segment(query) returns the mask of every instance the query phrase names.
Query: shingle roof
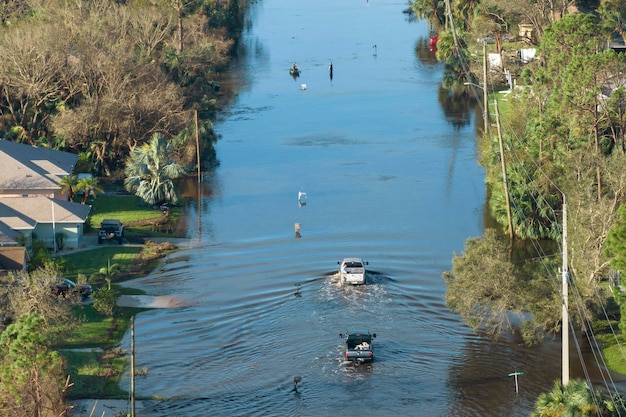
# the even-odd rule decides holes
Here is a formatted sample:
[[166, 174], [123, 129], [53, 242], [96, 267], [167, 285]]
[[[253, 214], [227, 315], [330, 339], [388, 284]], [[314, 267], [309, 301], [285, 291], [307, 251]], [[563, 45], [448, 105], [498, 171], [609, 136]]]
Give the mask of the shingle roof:
[[63, 177], [71, 174], [78, 158], [76, 154], [22, 144], [7, 140], [0, 140], [0, 183], [0, 190], [16, 190], [29, 189], [34, 190], [49, 189], [54, 190], [59, 189], [59, 182]]
[[12, 270], [23, 270], [25, 267], [27, 255], [26, 254], [26, 247], [5, 247], [0, 249], [0, 270], [4, 272]]
[[0, 223], [0, 246], [14, 245], [17, 244], [17, 240], [22, 234], [13, 230], [5, 224]]
[[92, 206], [45, 197], [31, 197], [29, 198], [8, 198], [0, 199], [0, 222], [5, 224], [14, 230], [23, 230], [34, 229], [37, 223], [84, 223]]

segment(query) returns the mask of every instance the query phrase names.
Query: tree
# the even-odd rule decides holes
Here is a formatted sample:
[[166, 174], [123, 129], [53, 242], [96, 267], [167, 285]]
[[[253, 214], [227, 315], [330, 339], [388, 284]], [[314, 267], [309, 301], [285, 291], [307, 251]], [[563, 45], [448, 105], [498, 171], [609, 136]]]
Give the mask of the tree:
[[608, 233], [608, 235], [604, 244], [604, 252], [610, 260], [611, 266], [615, 271], [626, 272], [626, 203], [619, 206], [616, 212], [615, 221]]
[[87, 201], [90, 196], [96, 197], [96, 195], [104, 191], [98, 184], [97, 179], [93, 177], [84, 177], [77, 181], [76, 187], [77, 191], [82, 192], [83, 196], [81, 202], [82, 204], [86, 204]]
[[66, 416], [68, 412], [65, 402], [65, 396], [69, 385], [66, 376], [65, 365], [58, 353], [51, 350], [49, 340], [46, 335], [46, 326], [42, 317], [35, 313], [30, 313], [21, 316], [0, 335], [0, 359], [2, 374], [0, 381], [0, 410], [11, 410], [10, 415], [20, 417], [49, 417]]
[[611, 39], [613, 34], [617, 32], [623, 40], [626, 40], [626, 34], [624, 30], [624, 26], [626, 23], [626, 1], [622, 0], [603, 0], [600, 4], [597, 10], [600, 16], [602, 28], [605, 32], [607, 38]]
[[73, 201], [77, 183], [77, 177], [74, 175], [70, 175], [68, 176], [64, 176], [61, 180], [59, 184], [61, 187], [62, 191], [67, 193], [68, 197], [68, 201]]
[[509, 312], [518, 307], [520, 288], [516, 279], [517, 271], [509, 259], [510, 247], [499, 234], [492, 229], [486, 229], [484, 238], [471, 238], [466, 241], [464, 252], [460, 255], [454, 255], [452, 262], [452, 271], [443, 273], [447, 288], [446, 302], [451, 311], [460, 314], [463, 319], [474, 331], [483, 330], [496, 339], [504, 328], [510, 327]]
[[626, 409], [622, 398], [618, 396], [611, 398], [604, 395], [598, 390], [594, 390], [586, 381], [580, 380], [571, 380], [565, 387], [560, 380], [556, 380], [552, 389], [549, 393], [543, 393], [538, 397], [535, 407], [535, 411], [531, 413], [531, 417], [585, 417], [589, 416], [610, 417], [622, 416]]
[[[14, 320], [21, 316], [32, 312], [37, 314], [48, 325], [54, 328], [54, 333], [51, 331], [47, 333], [47, 337], [63, 337], [67, 332], [71, 332], [76, 324], [76, 320], [72, 308], [81, 305], [80, 295], [72, 293], [67, 294], [63, 302], [59, 302], [58, 297], [53, 293], [52, 289], [60, 275], [56, 267], [50, 262], [41, 267], [28, 273], [13, 274], [7, 277], [8, 295], [8, 303], [3, 312], [8, 317]], [[63, 326], [54, 326], [58, 324], [63, 324]]]
[[154, 205], [160, 203], [177, 201], [177, 196], [174, 187], [173, 180], [184, 176], [187, 171], [185, 167], [175, 162], [172, 146], [159, 134], [154, 134], [150, 142], [136, 148], [132, 151], [125, 170], [126, 176], [124, 183], [125, 187], [129, 192], [133, 192], [147, 203]]

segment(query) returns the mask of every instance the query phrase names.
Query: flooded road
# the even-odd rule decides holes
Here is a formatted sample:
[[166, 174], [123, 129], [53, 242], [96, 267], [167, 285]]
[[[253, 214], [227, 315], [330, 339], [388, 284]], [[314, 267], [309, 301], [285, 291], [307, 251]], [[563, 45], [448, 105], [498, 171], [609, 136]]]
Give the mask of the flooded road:
[[[560, 377], [560, 343], [553, 342], [527, 349], [514, 336], [496, 343], [475, 335], [445, 306], [442, 272], [450, 269], [453, 252], [461, 252], [466, 238], [482, 235], [485, 196], [484, 173], [477, 161], [473, 113], [443, 107], [439, 86], [443, 70], [427, 49], [429, 30], [425, 22], [407, 22], [405, 1], [380, 0], [351, 2], [265, 0], [252, 4], [240, 58], [232, 67], [242, 84], [236, 99], [214, 126], [221, 136], [216, 149], [221, 165], [200, 184], [201, 200], [190, 204], [189, 236], [198, 240], [194, 248], [173, 256], [155, 275], [128, 284], [152, 295], [168, 295], [174, 307], [141, 313], [136, 319], [136, 367], [147, 369], [147, 376], [136, 378], [136, 395], [165, 399], [148, 403], [147, 416], [383, 416], [528, 416], [538, 394], [550, 388], [554, 379]], [[354, 367], [343, 362], [340, 333], [356, 328], [376, 332], [374, 363]], [[337, 283], [337, 262], [346, 257], [361, 257], [369, 263], [368, 285], [344, 288]], [[509, 372], [523, 371], [517, 392]], [[294, 80], [288, 72], [294, 61], [303, 72]], [[306, 193], [306, 205], [298, 204], [298, 192]], [[297, 393], [292, 389], [295, 376], [301, 377]], [[295, 223], [301, 224], [299, 237], [295, 233]], [[333, 62], [332, 80], [327, 66]]]

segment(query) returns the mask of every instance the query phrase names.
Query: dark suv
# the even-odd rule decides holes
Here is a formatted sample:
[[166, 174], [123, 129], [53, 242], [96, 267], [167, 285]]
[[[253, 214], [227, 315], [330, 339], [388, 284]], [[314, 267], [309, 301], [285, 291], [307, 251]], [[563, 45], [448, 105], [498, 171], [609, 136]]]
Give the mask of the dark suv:
[[101, 222], [100, 229], [98, 235], [98, 243], [101, 244], [105, 240], [116, 239], [120, 245], [123, 241], [124, 235], [124, 228], [123, 224], [120, 220], [112, 219], [106, 219]]

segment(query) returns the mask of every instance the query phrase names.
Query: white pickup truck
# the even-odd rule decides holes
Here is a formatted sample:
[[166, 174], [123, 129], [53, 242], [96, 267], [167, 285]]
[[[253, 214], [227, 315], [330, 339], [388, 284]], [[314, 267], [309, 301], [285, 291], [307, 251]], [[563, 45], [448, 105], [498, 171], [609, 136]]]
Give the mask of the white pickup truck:
[[344, 258], [341, 262], [337, 262], [340, 266], [339, 274], [341, 283], [355, 285], [360, 285], [366, 283], [366, 274], [365, 265], [369, 265], [360, 258]]
[[345, 334], [340, 334], [340, 337], [345, 338], [345, 359], [352, 362], [359, 363], [372, 362], [374, 357], [373, 352], [373, 340], [377, 335], [374, 333], [370, 333], [367, 331], [350, 331]]

